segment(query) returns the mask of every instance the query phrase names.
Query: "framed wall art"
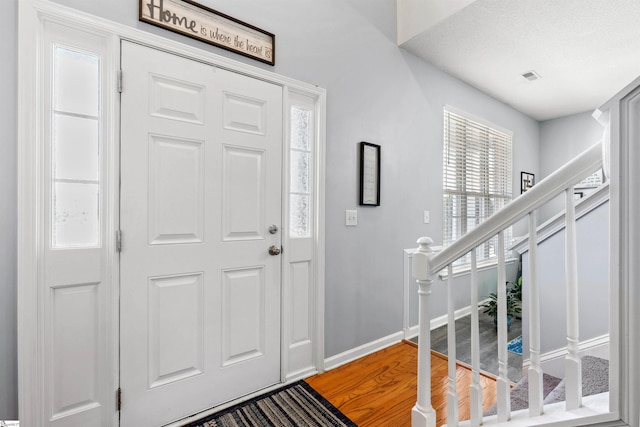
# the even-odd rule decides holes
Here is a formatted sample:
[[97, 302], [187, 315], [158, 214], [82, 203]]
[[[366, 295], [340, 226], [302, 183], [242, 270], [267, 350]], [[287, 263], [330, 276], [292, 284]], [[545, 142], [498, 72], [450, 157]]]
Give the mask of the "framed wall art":
[[523, 172], [525, 171], [521, 172], [521, 194], [525, 192], [534, 186], [535, 182], [535, 176], [533, 173]]
[[380, 206], [380, 145], [373, 144], [365, 142], [360, 142], [360, 196], [359, 205]]

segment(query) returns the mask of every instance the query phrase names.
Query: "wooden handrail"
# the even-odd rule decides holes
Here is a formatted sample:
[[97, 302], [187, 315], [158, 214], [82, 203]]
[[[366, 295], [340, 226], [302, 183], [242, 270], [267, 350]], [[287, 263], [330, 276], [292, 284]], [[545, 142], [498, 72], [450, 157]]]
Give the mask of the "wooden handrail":
[[494, 236], [501, 231], [512, 225], [532, 211], [538, 208], [580, 180], [585, 178], [602, 166], [602, 147], [600, 142], [590, 147], [571, 161], [535, 185], [525, 193], [515, 199], [475, 228], [464, 235], [449, 246], [430, 258], [430, 274], [435, 274], [444, 268]]

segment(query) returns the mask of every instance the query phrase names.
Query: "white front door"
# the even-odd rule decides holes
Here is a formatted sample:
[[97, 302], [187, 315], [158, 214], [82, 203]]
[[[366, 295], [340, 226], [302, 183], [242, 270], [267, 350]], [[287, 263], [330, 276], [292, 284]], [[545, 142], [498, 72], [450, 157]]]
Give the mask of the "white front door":
[[122, 392], [121, 426], [154, 426], [163, 425], [279, 382], [280, 378], [280, 323], [281, 233], [282, 87], [125, 41], [122, 47], [123, 83], [121, 129], [121, 224], [123, 248], [121, 254], [121, 361], [120, 381]]

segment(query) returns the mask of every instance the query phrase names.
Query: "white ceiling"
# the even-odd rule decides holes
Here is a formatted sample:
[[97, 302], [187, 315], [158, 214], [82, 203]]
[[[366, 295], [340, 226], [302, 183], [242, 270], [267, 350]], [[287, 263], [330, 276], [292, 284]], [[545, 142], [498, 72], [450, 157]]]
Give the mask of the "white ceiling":
[[[470, 5], [442, 20], [401, 45], [405, 49], [537, 120], [541, 121], [595, 109], [640, 75], [640, 0], [477, 0]], [[531, 83], [520, 75], [534, 69], [542, 78]]]

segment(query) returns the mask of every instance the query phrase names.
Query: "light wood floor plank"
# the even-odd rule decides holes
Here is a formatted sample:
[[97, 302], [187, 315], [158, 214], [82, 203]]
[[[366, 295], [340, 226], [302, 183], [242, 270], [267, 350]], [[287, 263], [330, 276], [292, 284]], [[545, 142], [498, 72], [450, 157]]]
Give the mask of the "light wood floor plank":
[[[322, 374], [311, 377], [306, 380], [310, 385], [352, 420], [360, 427], [387, 426], [411, 426], [411, 410], [416, 403], [417, 371], [417, 345], [406, 341], [397, 344]], [[437, 415], [437, 427], [446, 423], [446, 395], [448, 391], [447, 362], [446, 356], [432, 352], [432, 403]], [[469, 419], [469, 388], [472, 378], [471, 369], [458, 363], [456, 384], [459, 395], [459, 412], [461, 420]], [[481, 383], [483, 390], [483, 409], [490, 407], [496, 401], [495, 379], [482, 374]]]

